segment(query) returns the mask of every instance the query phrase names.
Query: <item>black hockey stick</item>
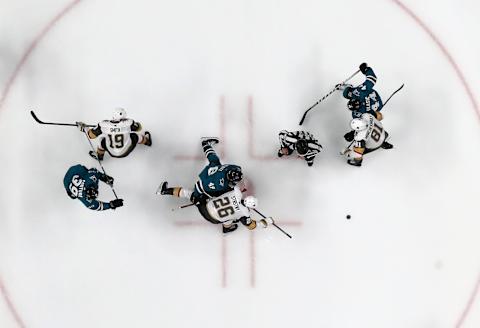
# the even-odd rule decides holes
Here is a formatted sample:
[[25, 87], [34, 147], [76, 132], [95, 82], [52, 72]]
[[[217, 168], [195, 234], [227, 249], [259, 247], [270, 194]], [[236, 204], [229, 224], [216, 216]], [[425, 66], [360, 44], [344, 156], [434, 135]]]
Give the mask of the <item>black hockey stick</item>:
[[303, 124], [308, 113], [308, 112], [328, 97], [333, 93], [339, 89], [339, 85], [343, 85], [344, 84], [354, 77], [354, 76], [360, 72], [360, 70], [358, 70], [337, 86], [327, 94], [320, 99], [318, 101], [305, 111], [300, 121], [299, 125], [301, 125]]
[[[49, 125], [66, 126], [73, 126], [77, 127], [77, 124], [65, 123], [64, 123], [44, 122], [39, 119], [33, 111], [30, 111], [31, 114], [35, 121], [39, 123], [40, 124]], [[96, 127], [93, 125], [84, 125], [87, 127]]]
[[404, 84], [402, 84], [398, 89], [393, 92], [390, 96], [383, 104], [382, 110], [383, 108], [394, 95], [401, 90], [404, 86]]
[[[90, 140], [86, 131], [83, 131], [91, 147], [93, 152], [96, 153], [96, 152], [91, 141]], [[101, 163], [101, 162], [97, 156], [96, 159], [98, 162], [105, 176], [106, 175], [107, 175], [103, 166]], [[112, 184], [110, 186], [114, 195], [117, 200], [118, 198], [118, 197]]]
[[[272, 218], [272, 225], [274, 226], [288, 237], [291, 238], [293, 237], [277, 225], [276, 224], [273, 220]], [[253, 210], [265, 219], [267, 219], [267, 217], [256, 209], [254, 207]]]

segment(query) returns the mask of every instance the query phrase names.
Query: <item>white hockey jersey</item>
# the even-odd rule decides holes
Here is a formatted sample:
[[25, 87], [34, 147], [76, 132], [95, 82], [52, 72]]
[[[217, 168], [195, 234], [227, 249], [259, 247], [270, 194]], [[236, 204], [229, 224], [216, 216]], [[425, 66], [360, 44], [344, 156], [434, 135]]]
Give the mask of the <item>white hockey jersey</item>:
[[135, 122], [131, 119], [125, 119], [118, 122], [114, 122], [107, 120], [101, 121], [98, 125], [101, 130], [101, 136], [105, 138], [105, 145], [109, 154], [114, 157], [121, 157], [125, 155], [130, 149], [132, 145], [132, 140], [131, 136], [132, 130], [132, 126]]
[[356, 148], [363, 140], [365, 143], [365, 148], [370, 149], [376, 149], [380, 147], [386, 138], [386, 133], [381, 122], [372, 115], [368, 113], [363, 113], [361, 119], [368, 123], [366, 130], [356, 131], [354, 137]]
[[250, 217], [250, 214], [248, 208], [241, 204], [242, 197], [242, 193], [239, 187], [235, 186], [234, 190], [226, 193], [218, 197], [213, 198], [209, 200], [206, 206], [208, 212], [211, 217], [216, 220], [223, 222], [236, 221], [243, 217]]

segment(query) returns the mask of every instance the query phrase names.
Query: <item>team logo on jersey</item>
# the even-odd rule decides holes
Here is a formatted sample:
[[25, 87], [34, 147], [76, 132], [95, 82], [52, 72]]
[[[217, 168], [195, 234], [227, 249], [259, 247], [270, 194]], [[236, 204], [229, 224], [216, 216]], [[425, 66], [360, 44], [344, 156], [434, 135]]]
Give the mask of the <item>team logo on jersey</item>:
[[218, 171], [218, 166], [214, 166], [216, 167], [212, 167], [208, 169], [208, 174], [209, 176], [212, 175]]
[[211, 181], [208, 185], [209, 188], [213, 190], [215, 190], [215, 184], [212, 182]]

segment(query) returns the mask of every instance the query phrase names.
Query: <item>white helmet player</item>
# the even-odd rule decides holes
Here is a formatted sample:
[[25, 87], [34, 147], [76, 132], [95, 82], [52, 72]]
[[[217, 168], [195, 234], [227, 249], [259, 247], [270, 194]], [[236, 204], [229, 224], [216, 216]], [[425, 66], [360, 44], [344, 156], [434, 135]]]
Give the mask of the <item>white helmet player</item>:
[[249, 208], [253, 209], [257, 207], [257, 205], [258, 201], [256, 197], [252, 196], [247, 196], [247, 197], [243, 199], [243, 204], [248, 208]]
[[127, 114], [125, 110], [125, 109], [118, 107], [116, 108], [115, 108], [112, 114], [112, 117], [113, 121], [119, 121], [126, 118]]
[[352, 119], [350, 123], [351, 129], [357, 131], [361, 131], [367, 129], [368, 124], [367, 123], [366, 121], [361, 118], [354, 118], [356, 119]]

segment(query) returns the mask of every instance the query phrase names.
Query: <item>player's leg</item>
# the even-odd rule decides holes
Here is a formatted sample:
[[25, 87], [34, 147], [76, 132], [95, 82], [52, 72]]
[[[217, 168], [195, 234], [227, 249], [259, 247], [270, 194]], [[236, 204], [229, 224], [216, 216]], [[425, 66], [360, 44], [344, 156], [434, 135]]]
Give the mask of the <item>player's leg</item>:
[[365, 148], [360, 148], [354, 147], [353, 150], [349, 150], [346, 154], [347, 159], [347, 163], [354, 166], [361, 166], [363, 159], [363, 153], [365, 152]]
[[104, 159], [104, 155], [106, 151], [106, 139], [103, 137], [100, 141], [99, 146], [98, 144], [96, 152], [92, 151], [93, 150], [89, 151], [89, 154], [92, 158], [100, 160], [100, 161]]
[[220, 160], [217, 155], [213, 147], [213, 145], [217, 144], [219, 141], [219, 139], [215, 137], [204, 137], [202, 138], [201, 139], [201, 144], [205, 155], [209, 161], [211, 163], [215, 163], [219, 165], [220, 164]]
[[193, 191], [182, 187], [168, 187], [168, 182], [166, 181], [161, 184], [160, 191], [161, 195], [172, 195], [176, 197], [190, 199]]
[[381, 148], [386, 149], [392, 149], [393, 147], [393, 145], [386, 141], [388, 138], [389, 134], [385, 131], [385, 141], [382, 143]]
[[277, 155], [279, 157], [281, 157], [285, 155], [288, 156], [292, 154], [294, 150], [294, 148], [292, 144], [287, 142], [286, 136], [287, 138], [288, 131], [284, 130], [281, 130], [279, 134], [280, 149], [278, 150]]
[[132, 132], [132, 134], [135, 133], [137, 136], [137, 141], [136, 143], [142, 144], [146, 146], [150, 146], [152, 145], [152, 141], [150, 132], [146, 131], [145, 132]]
[[222, 228], [223, 233], [227, 233], [235, 231], [238, 227], [238, 224], [234, 223], [230, 221], [228, 222], [223, 223]]

